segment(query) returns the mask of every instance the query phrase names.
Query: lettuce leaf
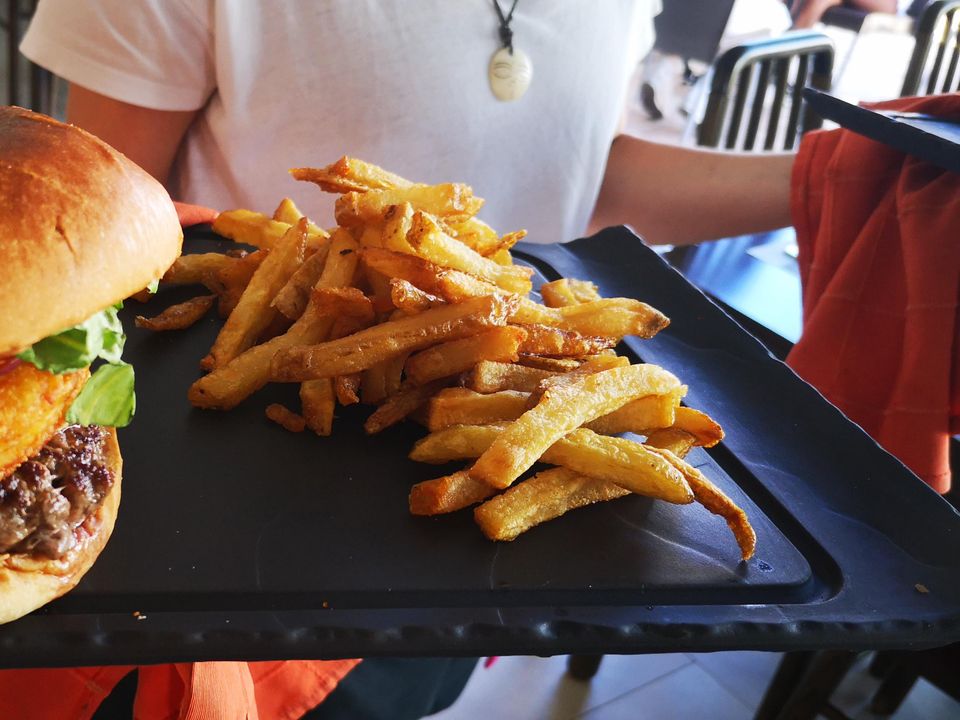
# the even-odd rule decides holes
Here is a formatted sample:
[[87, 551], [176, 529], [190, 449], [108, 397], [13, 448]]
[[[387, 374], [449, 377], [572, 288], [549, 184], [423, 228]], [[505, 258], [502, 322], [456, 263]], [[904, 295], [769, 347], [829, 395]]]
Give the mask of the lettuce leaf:
[[98, 359], [105, 361], [94, 372], [67, 412], [67, 422], [85, 425], [126, 426], [131, 420], [135, 411], [134, 374], [132, 366], [122, 361], [121, 356], [125, 342], [125, 334], [117, 313], [122, 307], [122, 302], [93, 316], [83, 323], [43, 339], [19, 354], [18, 358], [48, 372], [59, 374], [75, 371], [89, 366]]
[[136, 407], [136, 399], [134, 389], [135, 376], [132, 365], [122, 362], [115, 364], [102, 364], [92, 375], [67, 412], [67, 422], [85, 425], [97, 425], [117, 427], [125, 427], [132, 420]]
[[107, 309], [93, 316], [83, 323], [62, 332], [43, 339], [18, 355], [21, 360], [28, 362], [45, 371], [60, 374], [77, 370], [90, 366], [98, 357], [110, 363], [119, 363], [126, 337], [116, 311], [123, 305], [118, 305]]

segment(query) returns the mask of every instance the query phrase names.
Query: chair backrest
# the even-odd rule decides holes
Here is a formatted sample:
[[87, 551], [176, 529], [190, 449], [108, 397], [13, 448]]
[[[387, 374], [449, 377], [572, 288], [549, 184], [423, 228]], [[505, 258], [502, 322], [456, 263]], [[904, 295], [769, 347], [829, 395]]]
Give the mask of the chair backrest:
[[[826, 91], [830, 89], [834, 55], [833, 41], [821, 33], [804, 31], [786, 33], [781, 36], [742, 44], [729, 49], [715, 61], [708, 101], [704, 117], [698, 128], [698, 145], [737, 150], [790, 150], [795, 148], [801, 135], [822, 125], [822, 119], [806, 106], [802, 91], [807, 86]], [[761, 139], [761, 124], [765, 128]]]
[[901, 91], [901, 96], [925, 95], [952, 92], [960, 88], [960, 0], [934, 0], [926, 5], [916, 26], [915, 36], [916, 40]]
[[36, 6], [36, 0], [8, 0], [2, 4], [2, 14], [0, 14], [0, 26], [3, 30], [5, 46], [3, 50], [6, 57], [6, 77], [1, 79], [6, 86], [6, 104], [19, 105], [47, 114], [53, 114], [53, 79], [51, 74], [44, 69], [31, 63], [19, 53], [19, 43]]
[[655, 48], [663, 53], [677, 55], [688, 60], [697, 60], [708, 64], [715, 58], [723, 33], [729, 19], [735, 0], [667, 0], [663, 4], [662, 11], [655, 19]]

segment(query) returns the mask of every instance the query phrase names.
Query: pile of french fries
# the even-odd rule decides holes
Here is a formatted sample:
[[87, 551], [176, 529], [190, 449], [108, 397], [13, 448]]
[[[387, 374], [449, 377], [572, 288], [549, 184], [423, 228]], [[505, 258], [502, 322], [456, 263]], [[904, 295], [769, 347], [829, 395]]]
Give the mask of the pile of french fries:
[[414, 515], [436, 515], [474, 506], [475, 521], [491, 540], [508, 540], [572, 509], [634, 493], [678, 504], [697, 502], [727, 521], [746, 561], [753, 553], [756, 537], [743, 511], [683, 458], [695, 446], [711, 447], [724, 436], [720, 427], [705, 414], [679, 404], [687, 389], [672, 373], [651, 364], [632, 364], [613, 350], [626, 335], [650, 338], [669, 323], [667, 318], [646, 303], [626, 298], [602, 298], [591, 282], [565, 278], [540, 286], [541, 304], [530, 298], [532, 269], [514, 264], [509, 250], [526, 232], [499, 234], [476, 217], [483, 203], [463, 184], [421, 185], [349, 157], [327, 167], [291, 169], [292, 176], [339, 195], [335, 205], [336, 227], [326, 232], [301, 214], [287, 198], [271, 217], [247, 210], [224, 211], [213, 225], [214, 232], [255, 249], [181, 256], [163, 278], [163, 284], [202, 284], [212, 292], [137, 322], [155, 330], [186, 328], [216, 304], [225, 323], [201, 366], [210, 372], [191, 385], [187, 398], [198, 408], [230, 410], [269, 382], [300, 383], [300, 413], [278, 404], [266, 407], [266, 416], [289, 430], [331, 435], [337, 405], [363, 403], [375, 406], [364, 427], [372, 435], [408, 417], [424, 424], [430, 433], [415, 444], [409, 457], [423, 463], [469, 462], [464, 470], [414, 485], [408, 507]]

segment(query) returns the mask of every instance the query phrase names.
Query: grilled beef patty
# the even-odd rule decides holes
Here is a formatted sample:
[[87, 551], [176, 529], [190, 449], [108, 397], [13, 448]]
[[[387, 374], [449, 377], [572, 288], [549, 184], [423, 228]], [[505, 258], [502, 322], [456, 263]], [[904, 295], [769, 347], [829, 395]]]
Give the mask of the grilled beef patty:
[[76, 543], [75, 530], [97, 509], [112, 487], [114, 477], [105, 459], [105, 440], [108, 432], [100, 427], [71, 425], [57, 432], [36, 455], [23, 463], [10, 475], [0, 480], [0, 552], [35, 554], [55, 559], [64, 556]]

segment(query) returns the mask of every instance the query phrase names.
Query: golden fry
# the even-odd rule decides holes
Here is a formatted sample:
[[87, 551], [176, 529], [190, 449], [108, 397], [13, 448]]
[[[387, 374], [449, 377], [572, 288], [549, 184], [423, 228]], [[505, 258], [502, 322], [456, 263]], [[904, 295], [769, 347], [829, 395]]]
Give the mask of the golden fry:
[[422, 406], [438, 390], [443, 386], [443, 381], [439, 380], [424, 385], [414, 386], [407, 386], [391, 396], [372, 413], [365, 422], [364, 427], [367, 434], [375, 434], [399, 422]]
[[372, 190], [410, 187], [414, 183], [372, 164], [357, 159], [344, 156], [334, 163], [323, 168], [293, 168], [289, 172], [296, 180], [313, 182], [326, 192], [334, 193], [361, 192]]
[[137, 315], [135, 319], [135, 326], [155, 331], [163, 331], [184, 329], [193, 325], [208, 313], [216, 300], [217, 295], [201, 295], [184, 302], [169, 306], [159, 314], [151, 318]]
[[553, 468], [539, 473], [475, 508], [474, 517], [482, 532], [491, 540], [510, 541], [533, 527], [560, 516], [573, 509], [611, 500], [628, 495], [628, 491], [612, 483], [585, 476], [567, 468]]
[[221, 253], [199, 253], [179, 256], [172, 265], [164, 274], [161, 279], [164, 284], [181, 285], [202, 284], [213, 290], [217, 289], [209, 284], [223, 268], [240, 263], [240, 259], [231, 257]]
[[551, 357], [575, 357], [592, 355], [612, 347], [616, 344], [617, 339], [608, 337], [589, 337], [576, 332], [539, 324], [520, 325], [527, 333], [527, 337], [521, 345], [520, 350], [525, 353]]
[[218, 311], [221, 317], [226, 318], [232, 312], [257, 269], [269, 253], [269, 250], [258, 250], [242, 257], [235, 262], [224, 267], [216, 274], [215, 287], [210, 288], [219, 294]]
[[280, 404], [269, 404], [265, 410], [266, 417], [291, 432], [302, 432], [306, 426], [306, 421], [302, 416], [297, 414]]
[[595, 301], [601, 299], [597, 286], [591, 282], [567, 278], [561, 279], [543, 284], [539, 290], [546, 306], [551, 308], [555, 308]]
[[332, 432], [332, 425], [336, 400], [332, 378], [321, 378], [321, 379], [302, 382], [300, 389], [300, 397], [306, 425], [318, 435], [323, 436], [329, 436]]
[[609, 298], [579, 304], [553, 308], [549, 308], [530, 301], [521, 302], [511, 321], [524, 324], [541, 324], [573, 331], [589, 336], [610, 337], [618, 340], [631, 335], [649, 339], [669, 324], [668, 318], [654, 308], [645, 303], [627, 298]]
[[364, 264], [377, 270], [388, 277], [406, 280], [419, 289], [452, 303], [460, 302], [470, 298], [490, 295], [500, 291], [496, 285], [483, 281], [463, 272], [442, 267], [418, 256], [395, 252], [381, 248], [365, 248], [361, 254]]
[[506, 428], [470, 470], [471, 476], [499, 488], [507, 487], [532, 465], [556, 441], [581, 425], [613, 411], [634, 399], [648, 395], [666, 393], [680, 386], [676, 377], [656, 365], [642, 364], [603, 371], [579, 378], [574, 382], [561, 384], [545, 390], [539, 403]]
[[436, 515], [452, 512], [480, 502], [494, 494], [496, 490], [487, 484], [470, 477], [467, 471], [459, 471], [450, 475], [418, 483], [412, 487], [409, 497], [409, 510], [412, 515]]
[[397, 188], [346, 193], [338, 198], [335, 204], [335, 217], [338, 224], [347, 227], [381, 223], [388, 208], [408, 202], [416, 209], [457, 222], [462, 222], [476, 214], [484, 202], [473, 195], [472, 190], [468, 185], [454, 183], [437, 185], [413, 185], [406, 188]]
[[320, 278], [326, 264], [331, 243], [326, 242], [309, 257], [303, 263], [293, 274], [272, 300], [271, 305], [290, 320], [294, 320], [300, 316], [304, 310], [310, 297], [310, 292]]
[[379, 362], [444, 341], [469, 336], [484, 328], [504, 324], [515, 303], [511, 297], [487, 296], [429, 310], [417, 315], [389, 321], [342, 339], [305, 347], [289, 348], [277, 354], [273, 359], [271, 375], [275, 381], [283, 382], [298, 381], [347, 374], [367, 369]]
[[[287, 197], [282, 200], [273, 214], [273, 219], [277, 221], [284, 222], [291, 225], [295, 225], [304, 216], [291, 198]], [[316, 225], [308, 220], [308, 235], [314, 235], [320, 238], [325, 238], [328, 234]]]
[[471, 368], [482, 360], [512, 362], [516, 360], [519, 346], [527, 335], [524, 330], [513, 326], [491, 328], [472, 336], [439, 344], [415, 354], [406, 362], [405, 369], [408, 378], [415, 384], [424, 384], [436, 379], [453, 376]]
[[431, 433], [453, 425], [484, 425], [514, 420], [525, 412], [529, 393], [508, 390], [487, 394], [482, 394], [466, 388], [445, 388], [431, 398], [427, 407], [426, 424]]

